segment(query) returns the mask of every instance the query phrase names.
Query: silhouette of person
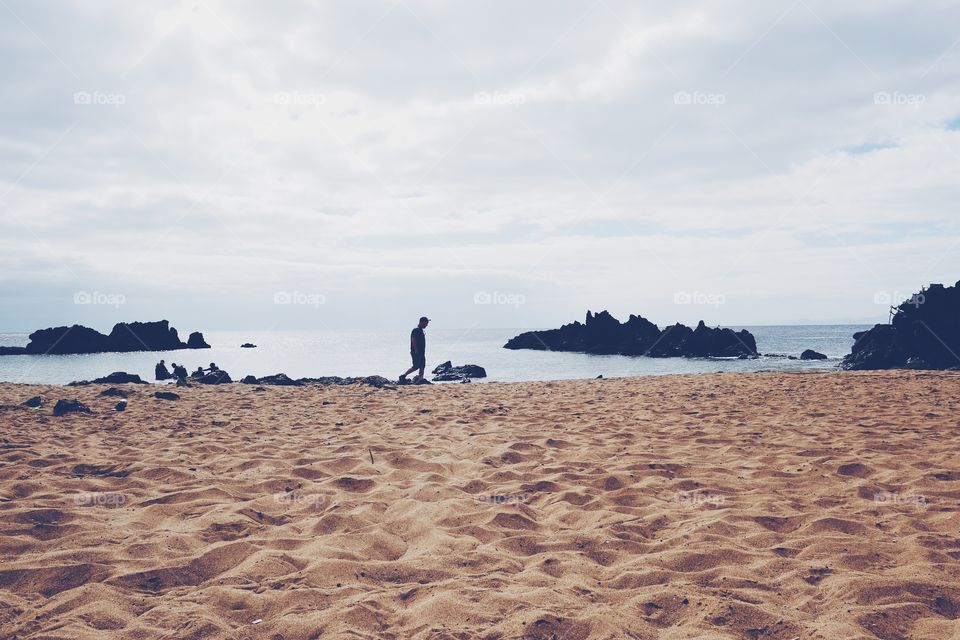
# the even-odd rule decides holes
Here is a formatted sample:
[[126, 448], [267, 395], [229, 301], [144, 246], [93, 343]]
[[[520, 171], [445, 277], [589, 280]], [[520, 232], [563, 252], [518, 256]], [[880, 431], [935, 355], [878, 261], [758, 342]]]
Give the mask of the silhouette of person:
[[400, 383], [406, 382], [406, 376], [416, 370], [420, 370], [418, 374], [413, 380], [418, 381], [424, 379], [424, 372], [426, 364], [425, 357], [425, 336], [424, 329], [428, 326], [430, 319], [424, 316], [419, 319], [418, 325], [411, 331], [410, 340], [410, 349], [412, 362], [412, 366], [398, 378]]
[[164, 359], [162, 360], [155, 366], [155, 379], [159, 381], [165, 380], [169, 379], [173, 377], [171, 373], [167, 370]]

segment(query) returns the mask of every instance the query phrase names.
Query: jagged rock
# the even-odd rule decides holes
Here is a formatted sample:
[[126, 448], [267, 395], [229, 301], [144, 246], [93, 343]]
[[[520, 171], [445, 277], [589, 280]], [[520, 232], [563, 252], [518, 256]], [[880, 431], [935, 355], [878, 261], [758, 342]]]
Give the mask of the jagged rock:
[[808, 350], [803, 351], [800, 357], [801, 360], [828, 360], [828, 356], [810, 349], [806, 349]]
[[98, 384], [149, 384], [142, 380], [138, 374], [129, 374], [125, 372], [114, 372], [109, 375], [94, 379], [91, 383]]
[[256, 383], [263, 385], [288, 386], [303, 386], [303, 382], [289, 378], [285, 373], [279, 373], [273, 375], [257, 378]]
[[257, 384], [258, 382], [256, 377], [252, 375], [246, 375], [241, 381], [242, 383], [247, 384]]
[[960, 281], [948, 288], [941, 284], [932, 284], [898, 306], [890, 324], [880, 324], [865, 332], [860, 332], [854, 336], [856, 341], [850, 353], [843, 359], [842, 368], [853, 370], [904, 368], [947, 369], [960, 366]]
[[437, 374], [431, 379], [435, 382], [445, 382], [449, 381], [456, 382], [466, 380], [473, 378], [483, 378], [487, 376], [485, 369], [477, 365], [470, 364], [459, 366], [453, 366], [451, 361], [447, 361], [434, 368], [432, 373]]
[[24, 407], [25, 406], [29, 408], [39, 408], [43, 405], [43, 400], [42, 396], [35, 396], [22, 403]]
[[301, 378], [297, 381], [305, 384], [310, 383], [324, 385], [339, 385], [364, 384], [378, 388], [393, 388], [395, 383], [384, 377], [376, 375], [362, 377], [347, 377], [331, 376], [315, 378]]
[[113, 397], [128, 398], [128, 392], [124, 390], [112, 387], [101, 392], [99, 395], [105, 397]]
[[81, 413], [91, 413], [91, 409], [77, 400], [66, 400], [62, 399], [57, 401], [57, 402], [53, 410], [53, 416], [62, 416], [67, 414], [76, 412]]
[[214, 371], [210, 371], [201, 376], [191, 376], [191, 381], [201, 384], [210, 385], [227, 384], [233, 382], [231, 378], [227, 372], [222, 370], [216, 370]]
[[737, 357], [741, 355], [753, 356], [757, 354], [755, 339], [747, 330], [736, 332], [727, 328], [709, 328], [701, 321], [695, 330], [681, 324], [676, 324], [661, 331], [656, 325], [639, 316], [631, 315], [626, 323], [621, 323], [605, 310], [595, 315], [588, 311], [585, 323], [575, 322], [553, 330], [525, 332], [509, 340], [504, 346], [509, 349], [529, 349], [559, 351], [574, 351], [595, 354], [643, 355], [653, 357]]
[[96, 353], [108, 351], [110, 346], [108, 337], [92, 329], [78, 325], [68, 327], [64, 326], [39, 330], [29, 334], [29, 342], [25, 349], [26, 353], [35, 354], [65, 354]]
[[158, 399], [169, 400], [175, 401], [180, 399], [180, 396], [178, 394], [171, 392], [158, 391], [154, 393], [154, 397]]
[[152, 322], [117, 323], [107, 336], [93, 329], [79, 325], [57, 327], [38, 330], [31, 333], [27, 347], [0, 347], [0, 355], [37, 354], [83, 354], [112, 352], [163, 351], [190, 348], [201, 348], [206, 345], [200, 333], [191, 334], [191, 338], [197, 346], [191, 346], [181, 341], [176, 330], [170, 326], [167, 320]]
[[192, 380], [200, 384], [211, 385], [228, 384], [234, 382], [226, 371], [209, 372], [202, 377], [192, 378]]
[[255, 348], [258, 346], [254, 344], [248, 342], [241, 345], [241, 348]]
[[181, 349], [185, 347], [179, 338], [177, 330], [169, 326], [168, 320], [153, 322], [145, 322], [119, 323], [114, 326], [108, 337], [108, 344], [105, 351], [131, 352], [136, 351], [161, 351]]
[[210, 345], [206, 343], [202, 333], [200, 332], [193, 332], [188, 335], [187, 348], [192, 349], [206, 349], [211, 348]]

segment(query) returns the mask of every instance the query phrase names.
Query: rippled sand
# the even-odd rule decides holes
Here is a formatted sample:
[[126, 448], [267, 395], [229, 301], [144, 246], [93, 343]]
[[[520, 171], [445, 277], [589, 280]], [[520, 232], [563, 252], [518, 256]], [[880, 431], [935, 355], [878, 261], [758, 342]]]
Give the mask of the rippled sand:
[[[128, 411], [114, 413], [115, 398], [97, 396], [106, 386], [74, 388], [0, 385], [0, 636], [6, 638], [591, 638], [960, 638], [960, 377], [947, 374], [887, 373], [707, 375], [541, 383], [456, 385], [378, 390], [365, 387], [255, 388], [246, 385], [178, 390], [180, 401], [153, 399], [154, 387], [131, 386]], [[92, 415], [51, 416], [58, 398], [76, 398], [92, 407]], [[48, 402], [40, 411], [15, 406], [39, 392]]]

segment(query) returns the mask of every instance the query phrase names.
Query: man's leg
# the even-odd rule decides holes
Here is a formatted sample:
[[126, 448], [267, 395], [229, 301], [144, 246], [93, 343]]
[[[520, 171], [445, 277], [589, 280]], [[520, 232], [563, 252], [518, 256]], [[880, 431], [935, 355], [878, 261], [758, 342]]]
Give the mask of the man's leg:
[[404, 379], [408, 375], [417, 369], [417, 367], [415, 366], [411, 366], [407, 371], [400, 376], [401, 379]]

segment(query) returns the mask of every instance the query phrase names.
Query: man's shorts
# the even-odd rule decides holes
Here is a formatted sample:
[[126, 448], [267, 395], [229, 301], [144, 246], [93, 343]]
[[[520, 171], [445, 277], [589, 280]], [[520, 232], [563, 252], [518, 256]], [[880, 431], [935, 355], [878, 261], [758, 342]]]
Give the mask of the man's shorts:
[[421, 354], [411, 353], [412, 363], [414, 367], [419, 368], [425, 368], [425, 355]]

